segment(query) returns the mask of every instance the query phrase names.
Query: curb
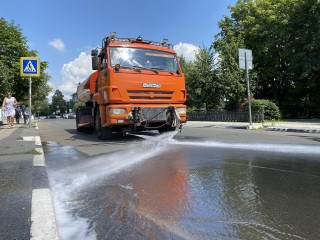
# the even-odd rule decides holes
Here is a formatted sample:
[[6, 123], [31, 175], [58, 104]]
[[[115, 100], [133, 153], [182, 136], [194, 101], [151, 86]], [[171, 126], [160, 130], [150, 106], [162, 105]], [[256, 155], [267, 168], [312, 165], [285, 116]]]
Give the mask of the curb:
[[[30, 229], [30, 240], [41, 240], [39, 239], [58, 240], [59, 238], [58, 229], [56, 220], [55, 215], [53, 197], [50, 187], [42, 187], [33, 188], [32, 192], [31, 203], [31, 214], [30, 218], [31, 222]], [[41, 154], [37, 155], [34, 155], [33, 164], [33, 168], [43, 169], [43, 174], [42, 176], [46, 179], [42, 179], [43, 181], [47, 180], [49, 185], [47, 169], [45, 163], [45, 158], [41, 140], [40, 136], [31, 135], [33, 136], [24, 136], [22, 137], [24, 141], [35, 141], [35, 150]], [[34, 123], [30, 126], [38, 131], [39, 129], [37, 122], [32, 122]]]
[[294, 128], [277, 127], [268, 127], [264, 130], [267, 131], [273, 131], [290, 132], [307, 133], [313, 133], [320, 134], [320, 129], [310, 129]]
[[[59, 239], [58, 229], [56, 220], [55, 216], [54, 203], [54, 198], [51, 191], [50, 187], [48, 188], [34, 189], [32, 192], [32, 198], [31, 225], [30, 232], [31, 236], [30, 240], [46, 239], [55, 240]], [[47, 170], [45, 163], [45, 158], [41, 140], [39, 135], [36, 139], [35, 137], [36, 150], [40, 151], [41, 155], [40, 156], [34, 155], [34, 166], [44, 167], [46, 173], [48, 184], [49, 182]], [[39, 131], [38, 123], [33, 121], [32, 127]]]

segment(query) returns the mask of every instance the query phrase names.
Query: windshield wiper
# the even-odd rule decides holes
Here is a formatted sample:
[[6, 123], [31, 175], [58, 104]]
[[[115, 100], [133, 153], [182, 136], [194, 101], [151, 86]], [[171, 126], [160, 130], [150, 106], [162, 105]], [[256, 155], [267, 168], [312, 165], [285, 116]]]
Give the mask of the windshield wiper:
[[156, 71], [160, 68], [148, 68], [135, 65], [132, 65], [131, 67], [136, 70], [139, 71], [144, 70], [148, 70], [152, 71], [156, 73], [158, 73], [158, 71]]
[[163, 71], [166, 70], [159, 67], [151, 67], [150, 69], [157, 71]]
[[139, 72], [141, 72], [141, 69], [143, 69], [143, 67], [137, 65], [133, 65], [130, 67]]
[[125, 67], [128, 68], [132, 68], [132, 69], [137, 71], [140, 72], [142, 71], [140, 70], [147, 70], [152, 71], [156, 73], [160, 72], [158, 71], [162, 71], [166, 70], [158, 67], [153, 67], [149, 68], [136, 65], [133, 65], [129, 67]]
[[158, 67], [153, 67], [150, 69], [158, 73], [158, 71], [164, 71], [168, 72], [172, 75], [174, 75], [174, 73], [162, 68]]

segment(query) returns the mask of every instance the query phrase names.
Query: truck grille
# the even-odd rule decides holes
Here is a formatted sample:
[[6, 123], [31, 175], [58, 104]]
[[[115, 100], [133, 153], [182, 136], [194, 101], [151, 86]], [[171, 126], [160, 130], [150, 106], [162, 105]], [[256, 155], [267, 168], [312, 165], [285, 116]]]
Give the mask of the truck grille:
[[144, 119], [147, 120], [155, 121], [156, 120], [166, 120], [166, 111], [167, 107], [162, 107], [164, 108], [141, 108], [141, 113]]
[[128, 90], [128, 94], [130, 99], [135, 100], [139, 99], [139, 100], [143, 99], [144, 100], [170, 100], [172, 99], [173, 91], [142, 91], [132, 90]]

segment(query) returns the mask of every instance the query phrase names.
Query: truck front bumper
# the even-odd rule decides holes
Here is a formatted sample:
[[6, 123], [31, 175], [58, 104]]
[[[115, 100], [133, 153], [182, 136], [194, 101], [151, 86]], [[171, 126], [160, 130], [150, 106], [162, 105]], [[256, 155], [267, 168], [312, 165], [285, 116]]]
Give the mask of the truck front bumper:
[[186, 106], [182, 104], [172, 104], [168, 105], [152, 104], [127, 104], [116, 104], [118, 105], [112, 104], [114, 105], [107, 105], [105, 113], [106, 113], [106, 122], [102, 125], [106, 126], [115, 125], [134, 125], [139, 126], [143, 123], [167, 122], [170, 117], [174, 114], [177, 119], [182, 123], [186, 122]]

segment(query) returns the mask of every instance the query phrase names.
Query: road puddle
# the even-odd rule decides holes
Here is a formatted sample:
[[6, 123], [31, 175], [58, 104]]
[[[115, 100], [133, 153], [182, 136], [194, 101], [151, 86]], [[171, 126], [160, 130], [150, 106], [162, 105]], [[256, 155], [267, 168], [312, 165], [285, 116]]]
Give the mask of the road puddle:
[[175, 132], [166, 135], [144, 136], [145, 140], [135, 147], [129, 145], [128, 149], [87, 159], [71, 147], [63, 147], [51, 142], [46, 148], [46, 158], [51, 188], [53, 192], [60, 239], [214, 239], [316, 239], [320, 234], [319, 226], [320, 206], [320, 163], [318, 158], [320, 151], [320, 146], [260, 144], [232, 144], [198, 141], [180, 141], [173, 139]]

